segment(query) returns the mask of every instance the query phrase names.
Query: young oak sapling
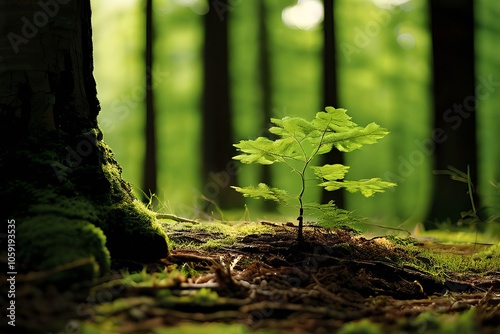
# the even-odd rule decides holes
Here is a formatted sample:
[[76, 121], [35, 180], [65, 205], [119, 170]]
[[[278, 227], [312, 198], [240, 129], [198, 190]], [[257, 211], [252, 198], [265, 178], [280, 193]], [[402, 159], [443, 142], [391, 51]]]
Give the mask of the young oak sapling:
[[[350, 152], [369, 144], [373, 144], [389, 133], [386, 129], [382, 128], [376, 123], [371, 123], [364, 127], [358, 125], [351, 121], [351, 117], [347, 115], [347, 110], [339, 108], [326, 107], [324, 111], [318, 112], [313, 120], [309, 121], [299, 117], [270, 118], [274, 125], [268, 130], [278, 138], [274, 140], [264, 137], [259, 137], [254, 140], [243, 140], [234, 145], [240, 153], [232, 158], [246, 164], [258, 163], [264, 165], [270, 165], [276, 163], [282, 163], [286, 165], [294, 172], [298, 174], [301, 185], [301, 191], [295, 196], [290, 196], [285, 190], [271, 187], [263, 183], [259, 183], [256, 187], [232, 187], [246, 197], [260, 198], [286, 203], [291, 199], [297, 200], [299, 205], [298, 228], [297, 242], [303, 242], [303, 225], [304, 209], [303, 196], [306, 189], [306, 172], [310, 167], [317, 178], [322, 181], [318, 185], [324, 187], [328, 192], [343, 188], [350, 192], [361, 192], [365, 197], [369, 197], [388, 188], [396, 186], [396, 184], [384, 181], [379, 178], [364, 179], [355, 181], [343, 179], [350, 168], [341, 164], [326, 164], [322, 166], [312, 166], [311, 163], [315, 157], [330, 152], [334, 147], [343, 152]], [[335, 209], [331, 204], [330, 209]]]

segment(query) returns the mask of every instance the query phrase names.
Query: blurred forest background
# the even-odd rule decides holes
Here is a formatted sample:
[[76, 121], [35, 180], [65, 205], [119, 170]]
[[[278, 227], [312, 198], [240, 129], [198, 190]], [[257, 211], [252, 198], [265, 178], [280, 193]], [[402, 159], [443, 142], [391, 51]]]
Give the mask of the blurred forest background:
[[[240, 166], [231, 162], [233, 142], [267, 135], [268, 117], [300, 116], [308, 119], [328, 105], [347, 109], [355, 122], [362, 126], [374, 121], [392, 132], [378, 144], [345, 155], [335, 154], [330, 158], [351, 166], [348, 179], [379, 177], [398, 183], [398, 187], [368, 199], [358, 194], [338, 194], [333, 197], [339, 205], [362, 215], [381, 219], [381, 223], [411, 229], [417, 222], [458, 221], [461, 211], [471, 210], [466, 184], [451, 180], [447, 175], [435, 175], [432, 170], [445, 170], [449, 164], [465, 172], [469, 164], [478, 195], [475, 199], [481, 207], [498, 208], [500, 172], [500, 2], [493, 0], [323, 0], [108, 0], [92, 1], [93, 11], [95, 74], [102, 111], [99, 120], [106, 141], [112, 148], [123, 169], [124, 178], [133, 184], [137, 195], [156, 193], [158, 210], [192, 218], [204, 211], [220, 219], [215, 203], [223, 209], [233, 208], [243, 212], [245, 201], [229, 185], [253, 185], [266, 180], [293, 193], [298, 191], [297, 176], [277, 166], [264, 170], [259, 166]], [[247, 200], [251, 220], [264, 217], [264, 210], [274, 209], [254, 200]], [[310, 185], [305, 196], [310, 201], [329, 200], [320, 188]], [[286, 208], [277, 208], [284, 216], [289, 214]]]

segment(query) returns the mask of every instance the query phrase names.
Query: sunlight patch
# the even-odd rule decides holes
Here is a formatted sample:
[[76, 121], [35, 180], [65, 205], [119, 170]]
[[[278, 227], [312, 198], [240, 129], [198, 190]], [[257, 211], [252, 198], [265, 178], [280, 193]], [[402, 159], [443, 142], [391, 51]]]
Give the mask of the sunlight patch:
[[404, 5], [410, 2], [410, 0], [372, 0], [372, 1], [375, 5], [376, 6], [383, 9], [392, 9], [395, 7], [399, 6]]
[[414, 46], [415, 48], [415, 38], [412, 34], [406, 33], [402, 33], [397, 36], [397, 41], [402, 48], [408, 50], [413, 48]]
[[199, 15], [203, 15], [207, 14], [209, 10], [209, 6], [207, 2], [208, 1], [200, 0], [176, 0], [177, 3], [183, 6], [190, 7], [193, 12]]
[[323, 7], [322, 3], [318, 0], [298, 0], [298, 3], [295, 5], [287, 7], [282, 11], [282, 22], [288, 27], [296, 29], [307, 30], [311, 29], [315, 27], [320, 24], [323, 20]]

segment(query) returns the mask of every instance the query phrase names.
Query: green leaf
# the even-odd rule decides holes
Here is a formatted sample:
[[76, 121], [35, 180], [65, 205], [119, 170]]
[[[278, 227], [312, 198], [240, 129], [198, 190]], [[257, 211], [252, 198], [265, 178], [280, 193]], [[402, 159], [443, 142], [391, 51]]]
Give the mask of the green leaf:
[[318, 112], [315, 118], [311, 123], [318, 131], [312, 132], [308, 139], [314, 147], [320, 146], [316, 154], [324, 154], [330, 151], [334, 146], [339, 150], [345, 152], [349, 152], [362, 147], [363, 145], [376, 143], [380, 139], [389, 133], [386, 129], [382, 128], [375, 123], [369, 123], [366, 127], [362, 127], [351, 121], [351, 117], [348, 116], [345, 109], [336, 109], [332, 107], [327, 107], [325, 112]]
[[345, 166], [340, 164], [336, 164], [330, 165], [331, 164], [326, 164], [324, 165], [319, 167], [313, 166], [311, 166], [316, 176], [327, 180], [340, 180], [344, 179], [346, 173], [348, 172], [349, 166]]
[[269, 200], [272, 200], [280, 202], [285, 202], [288, 197], [287, 192], [281, 189], [277, 188], [273, 188], [263, 183], [259, 183], [257, 187], [250, 186], [248, 187], [240, 187], [232, 186], [230, 187], [243, 194], [244, 197], [250, 197], [258, 199], [261, 198]]
[[323, 187], [328, 191], [332, 191], [344, 188], [348, 191], [352, 193], [360, 191], [359, 192], [366, 197], [372, 197], [375, 193], [384, 192], [386, 188], [391, 188], [397, 185], [394, 183], [384, 181], [379, 178], [373, 178], [369, 179], [364, 179], [357, 181], [341, 181], [329, 180], [318, 184]]
[[324, 137], [322, 141], [322, 145], [329, 144], [334, 145], [339, 150], [345, 152], [350, 152], [360, 148], [364, 145], [377, 143], [375, 142], [387, 135], [389, 132], [375, 123], [371, 123], [364, 127], [357, 127], [346, 130], [342, 132], [328, 132]]
[[270, 128], [269, 131], [274, 134], [283, 138], [291, 137], [296, 139], [298, 142], [302, 142], [306, 138], [312, 136], [317, 130], [311, 123], [302, 118], [298, 117], [285, 117], [281, 119], [272, 118], [271, 122], [277, 126], [275, 126]]
[[233, 145], [242, 153], [232, 158], [246, 164], [257, 163], [265, 165], [269, 165], [278, 162], [284, 162], [285, 158], [296, 159], [301, 157], [297, 152], [297, 144], [293, 138], [287, 138], [273, 141], [264, 137], [259, 137], [254, 140], [243, 140], [239, 143]]
[[326, 127], [329, 131], [340, 132], [359, 126], [357, 124], [351, 121], [351, 117], [347, 115], [347, 110], [342, 108], [336, 109], [332, 107], [326, 107], [325, 110], [317, 113], [315, 119], [311, 122], [314, 127], [322, 132]]

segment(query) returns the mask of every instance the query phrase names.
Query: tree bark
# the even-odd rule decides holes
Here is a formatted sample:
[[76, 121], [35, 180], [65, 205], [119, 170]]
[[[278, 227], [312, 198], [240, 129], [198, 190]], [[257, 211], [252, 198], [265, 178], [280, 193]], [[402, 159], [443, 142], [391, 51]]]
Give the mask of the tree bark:
[[204, 41], [203, 58], [204, 66], [202, 112], [202, 156], [203, 194], [207, 199], [205, 211], [208, 211], [208, 207], [214, 203], [224, 208], [240, 206], [242, 201], [240, 196], [236, 196], [230, 186], [236, 184], [236, 165], [232, 158], [236, 152], [232, 145], [234, 141], [232, 129], [232, 115], [230, 101], [229, 72], [228, 29], [227, 23], [230, 9], [231, 8], [227, 0], [210, 2], [210, 11], [204, 16]]
[[121, 169], [108, 146], [102, 141], [103, 135], [97, 124], [97, 116], [100, 109], [94, 80], [90, 0], [53, 0], [41, 1], [17, 0], [0, 2], [0, 51], [1, 56], [0, 91], [0, 193], [2, 219], [15, 219], [17, 228], [18, 260], [23, 271], [47, 270], [55, 266], [84, 258], [93, 259], [94, 265], [81, 268], [84, 272], [73, 275], [71, 279], [79, 280], [109, 270], [110, 253], [112, 258], [148, 261], [164, 257], [168, 254], [166, 237], [154, 217], [132, 194], [130, 185], [121, 178]]
[[[434, 79], [432, 91], [434, 98], [434, 116], [433, 131], [438, 131], [442, 134], [440, 142], [436, 142], [434, 156], [434, 170], [445, 170], [449, 165], [466, 172], [468, 164], [472, 173], [473, 182], [477, 181], [476, 110], [475, 102], [474, 11], [473, 0], [450, 1], [446, 0], [434, 0], [430, 2], [433, 55], [433, 71]], [[442, 175], [435, 175], [433, 179], [432, 205], [428, 217], [428, 227], [434, 227], [433, 222], [450, 220], [455, 223], [460, 217], [460, 212], [471, 210], [471, 204], [467, 195], [467, 185], [450, 179]]]
[[143, 188], [147, 196], [146, 200], [152, 200], [153, 207], [157, 204], [154, 197], [150, 199], [149, 195], [156, 194], [157, 190], [157, 156], [156, 139], [155, 114], [153, 88], [153, 45], [154, 37], [153, 14], [153, 0], [147, 0], [146, 5], [146, 45], [145, 49], [146, 79], [146, 127], [145, 131], [146, 145], [146, 150], [144, 164], [144, 177]]

